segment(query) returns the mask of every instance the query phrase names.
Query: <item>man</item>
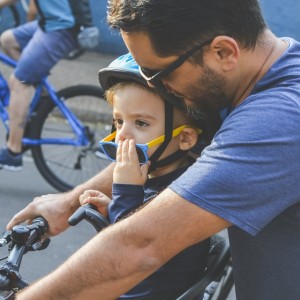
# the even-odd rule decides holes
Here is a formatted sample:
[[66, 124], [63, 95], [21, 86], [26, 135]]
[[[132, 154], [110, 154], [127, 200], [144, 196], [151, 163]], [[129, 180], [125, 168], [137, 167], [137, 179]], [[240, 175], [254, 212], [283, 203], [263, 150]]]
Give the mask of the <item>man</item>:
[[[9, 56], [18, 61], [17, 67], [15, 69], [9, 80], [10, 93], [9, 116], [10, 117], [9, 124], [10, 130], [7, 144], [4, 148], [0, 149], [0, 168], [11, 170], [18, 170], [22, 169], [22, 139], [26, 125], [29, 106], [33, 95], [33, 91], [34, 87], [43, 77], [47, 76], [52, 68], [61, 58], [65, 57], [78, 46], [76, 37], [80, 30], [81, 26], [92, 26], [92, 21], [89, 4], [89, 0], [35, 0], [34, 3], [37, 9], [39, 17], [37, 21], [32, 21], [15, 28], [5, 31], [1, 36], [1, 45], [3, 49]], [[0, 0], [0, 8], [18, 1], [16, 0]]]
[[[296, 162], [300, 156], [300, 137], [298, 126], [300, 115], [300, 44], [292, 39], [278, 39], [265, 25], [257, 0], [148, 0], [142, 1], [110, 0], [108, 20], [111, 26], [121, 29], [122, 36], [129, 50], [141, 67], [141, 72], [149, 83], [160, 88], [164, 87], [182, 98], [195, 115], [201, 109], [220, 109], [230, 106], [231, 110], [214, 138], [211, 145], [204, 150], [197, 162], [146, 207], [124, 220], [102, 232], [70, 258], [65, 264], [21, 294], [18, 299], [114, 299], [140, 282], [181, 250], [228, 227], [232, 255], [237, 299], [275, 300], [300, 298], [299, 276], [300, 262], [298, 257], [300, 248], [300, 190], [299, 186], [300, 168]], [[67, 194], [57, 210], [66, 209], [58, 225], [52, 224], [52, 235], [66, 228], [63, 220], [78, 205], [74, 197], [82, 189], [95, 184], [102, 179], [108, 182], [112, 171], [108, 169], [102, 174]], [[8, 226], [40, 214], [48, 217], [55, 204], [39, 199], [15, 216]]]

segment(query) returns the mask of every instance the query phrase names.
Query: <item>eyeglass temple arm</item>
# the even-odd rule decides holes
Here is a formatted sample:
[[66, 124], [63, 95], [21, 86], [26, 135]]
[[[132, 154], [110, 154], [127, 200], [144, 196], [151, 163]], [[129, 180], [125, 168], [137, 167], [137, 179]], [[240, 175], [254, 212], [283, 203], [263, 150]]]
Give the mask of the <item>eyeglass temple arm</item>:
[[[200, 134], [204, 131], [199, 128], [189, 125], [183, 125], [173, 130], [172, 134], [172, 138], [176, 137], [177, 136], [181, 133], [184, 128], [188, 128], [187, 127], [196, 129], [198, 134]], [[164, 141], [165, 137], [165, 135], [163, 135], [159, 137], [146, 144], [149, 148], [162, 143]], [[102, 141], [107, 142], [109, 142], [113, 140], [116, 136], [116, 131], [115, 131], [103, 139]]]
[[[183, 125], [173, 130], [172, 134], [172, 138], [176, 137], [177, 136], [181, 133], [184, 128], [192, 128], [196, 129], [198, 134], [200, 134], [204, 131], [199, 128], [189, 125]], [[149, 148], [162, 143], [164, 141], [165, 137], [165, 135], [163, 135], [159, 137], [146, 144]]]
[[113, 140], [114, 138], [115, 140], [116, 135], [116, 131], [115, 131], [100, 141], [107, 142], [109, 142]]

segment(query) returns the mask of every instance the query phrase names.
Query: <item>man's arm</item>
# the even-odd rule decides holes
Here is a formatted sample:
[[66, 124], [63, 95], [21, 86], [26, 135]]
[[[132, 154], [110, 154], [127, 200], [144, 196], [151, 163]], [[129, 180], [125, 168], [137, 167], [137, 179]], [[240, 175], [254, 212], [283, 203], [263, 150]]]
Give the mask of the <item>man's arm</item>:
[[91, 179], [70, 191], [65, 193], [44, 195], [36, 198], [26, 207], [15, 215], [10, 221], [7, 226], [7, 230], [11, 230], [13, 226], [30, 219], [32, 219], [38, 216], [42, 216], [49, 222], [49, 235], [56, 235], [68, 228], [68, 219], [80, 205], [79, 201], [79, 197], [86, 189], [95, 189], [100, 190], [111, 198], [112, 180], [114, 164], [112, 164]]
[[78, 251], [60, 267], [55, 271], [23, 291], [17, 298], [18, 300], [33, 299], [91, 299], [114, 299], [129, 290], [152, 273], [176, 254], [189, 246], [209, 237], [230, 225], [230, 223], [188, 202], [169, 189], [167, 189], [146, 206], [131, 216], [111, 226], [100, 233]]

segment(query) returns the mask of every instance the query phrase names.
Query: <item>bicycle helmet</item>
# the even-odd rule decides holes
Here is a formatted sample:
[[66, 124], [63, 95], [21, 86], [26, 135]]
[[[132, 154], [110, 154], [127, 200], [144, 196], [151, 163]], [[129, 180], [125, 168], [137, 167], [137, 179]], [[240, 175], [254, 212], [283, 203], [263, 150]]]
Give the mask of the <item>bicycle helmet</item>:
[[[108, 67], [102, 69], [98, 72], [98, 76], [99, 82], [103, 89], [106, 90], [113, 86], [115, 84], [119, 82], [128, 80], [132, 80], [141, 84], [148, 87], [146, 80], [140, 75], [138, 66], [133, 58], [130, 53], [119, 57], [112, 62]], [[172, 139], [173, 123], [173, 111], [174, 105], [181, 109], [185, 108], [184, 107], [180, 99], [175, 96], [168, 93], [160, 90], [156, 90], [164, 100], [165, 108], [165, 140], [157, 149], [152, 155], [150, 159], [151, 165], [148, 171], [152, 171], [158, 167], [161, 167], [169, 164], [172, 162], [177, 160], [183, 156], [187, 152], [185, 151], [179, 150], [167, 157], [161, 160], [158, 159], [162, 154], [171, 140]]]
[[[98, 73], [98, 77], [101, 87], [105, 90], [109, 89], [110, 87], [119, 82], [127, 80], [133, 80], [148, 87], [147, 81], [140, 75], [139, 71], [139, 67], [130, 53], [121, 56], [114, 60], [108, 67], [101, 69]], [[163, 88], [158, 90], [156, 89], [157, 93], [161, 95], [161, 97], [180, 109], [185, 110], [185, 106], [179, 98], [174, 95], [169, 93]]]

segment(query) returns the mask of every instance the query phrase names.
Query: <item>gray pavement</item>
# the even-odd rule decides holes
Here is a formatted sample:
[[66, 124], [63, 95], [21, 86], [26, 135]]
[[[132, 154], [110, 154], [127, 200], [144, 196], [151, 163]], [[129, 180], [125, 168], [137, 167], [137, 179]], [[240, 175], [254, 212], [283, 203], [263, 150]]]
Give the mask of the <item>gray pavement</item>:
[[[39, 174], [29, 154], [27, 154], [25, 159], [23, 171], [19, 172], [14, 172], [0, 171], [0, 233], [4, 230], [5, 226], [12, 216], [31, 202], [33, 198], [41, 195], [56, 192]], [[37, 279], [45, 275], [53, 270], [63, 262], [73, 253], [88, 241], [96, 233], [89, 223], [82, 223], [73, 228], [71, 228], [57, 237], [52, 238], [50, 245], [46, 250], [38, 252], [26, 254], [23, 261], [21, 272], [25, 279], [32, 281]], [[87, 52], [75, 60], [62, 60], [54, 67], [49, 78], [51, 82], [58, 90], [67, 86], [79, 84], [93, 84], [98, 85], [97, 73], [99, 69], [108, 65], [116, 56], [97, 53], [95, 52]], [[4, 130], [2, 124], [0, 124], [0, 145], [4, 145]], [[227, 300], [236, 300], [233, 290]], [[5, 250], [0, 248], [0, 258], [6, 253]]]

